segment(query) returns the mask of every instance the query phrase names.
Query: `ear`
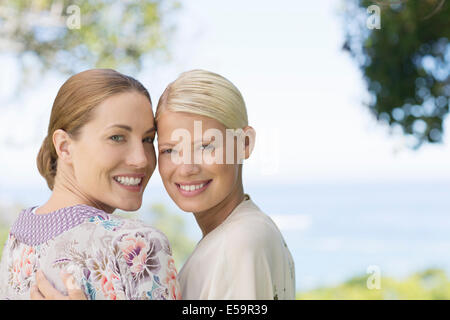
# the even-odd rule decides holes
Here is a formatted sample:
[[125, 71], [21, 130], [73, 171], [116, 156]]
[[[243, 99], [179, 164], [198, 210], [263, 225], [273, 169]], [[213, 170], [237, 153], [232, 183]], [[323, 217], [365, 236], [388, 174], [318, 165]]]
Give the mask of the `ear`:
[[68, 133], [61, 129], [57, 129], [53, 134], [53, 142], [56, 152], [58, 156], [58, 161], [61, 161], [67, 163], [71, 163], [72, 161], [71, 144], [72, 146], [73, 141], [69, 135]]
[[245, 126], [247, 127], [243, 128], [245, 139], [245, 159], [248, 159], [250, 156], [254, 148], [255, 144], [256, 132], [253, 127], [249, 126]]

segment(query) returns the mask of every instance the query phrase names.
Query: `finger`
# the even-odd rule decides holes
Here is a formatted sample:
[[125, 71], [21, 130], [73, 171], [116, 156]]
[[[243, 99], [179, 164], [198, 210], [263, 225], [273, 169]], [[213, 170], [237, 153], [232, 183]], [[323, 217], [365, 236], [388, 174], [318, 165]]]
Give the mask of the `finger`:
[[36, 274], [36, 283], [41, 294], [46, 300], [67, 300], [68, 298], [69, 297], [65, 296], [58, 291], [53, 286], [47, 279], [44, 274], [40, 271], [39, 270]]
[[31, 300], [45, 300], [44, 296], [40, 293], [38, 287], [35, 285], [33, 285], [30, 289], [30, 296]]
[[87, 300], [83, 290], [80, 288], [76, 282], [74, 277], [70, 274], [63, 271], [61, 273], [61, 277], [64, 284], [67, 290], [68, 294], [68, 299], [71, 300]]

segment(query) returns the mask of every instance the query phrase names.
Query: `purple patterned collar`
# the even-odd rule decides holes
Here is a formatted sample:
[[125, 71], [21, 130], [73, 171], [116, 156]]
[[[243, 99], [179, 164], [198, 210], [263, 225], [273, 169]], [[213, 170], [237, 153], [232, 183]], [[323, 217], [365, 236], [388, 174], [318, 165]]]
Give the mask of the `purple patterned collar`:
[[108, 214], [103, 211], [87, 205], [79, 205], [62, 208], [47, 214], [35, 214], [34, 212], [37, 207], [33, 207], [23, 210], [11, 228], [11, 234], [19, 241], [30, 246], [35, 246], [44, 243], [57, 236], [75, 227], [84, 222], [87, 218], [101, 215], [104, 219], [108, 219]]

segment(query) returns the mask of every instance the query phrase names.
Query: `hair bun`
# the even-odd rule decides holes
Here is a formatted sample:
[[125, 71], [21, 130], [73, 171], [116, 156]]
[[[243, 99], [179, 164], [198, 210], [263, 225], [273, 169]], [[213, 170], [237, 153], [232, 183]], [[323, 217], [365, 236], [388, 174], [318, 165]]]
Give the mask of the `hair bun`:
[[56, 177], [56, 157], [53, 156], [53, 153], [55, 153], [52, 141], [47, 136], [43, 141], [42, 145], [39, 151], [37, 158], [37, 166], [40, 173], [45, 179], [49, 188], [53, 190], [55, 175]]

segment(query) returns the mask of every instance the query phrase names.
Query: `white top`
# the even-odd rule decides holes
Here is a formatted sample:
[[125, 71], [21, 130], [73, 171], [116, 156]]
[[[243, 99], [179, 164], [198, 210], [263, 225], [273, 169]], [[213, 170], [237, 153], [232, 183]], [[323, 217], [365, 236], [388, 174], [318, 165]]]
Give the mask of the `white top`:
[[289, 250], [279, 230], [273, 221], [256, 206], [249, 197], [238, 205], [222, 224], [206, 235], [197, 245], [195, 249], [182, 268], [178, 276], [182, 292], [182, 298], [187, 300], [206, 299], [214, 299], [218, 300], [227, 299], [269, 300], [274, 299], [295, 299], [295, 273], [293, 260]]

